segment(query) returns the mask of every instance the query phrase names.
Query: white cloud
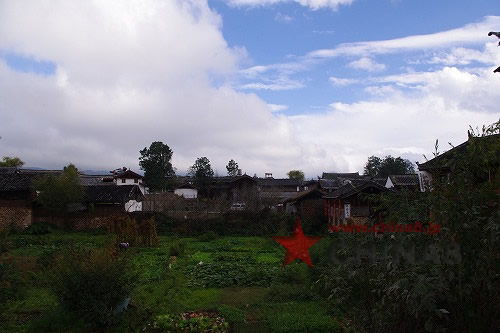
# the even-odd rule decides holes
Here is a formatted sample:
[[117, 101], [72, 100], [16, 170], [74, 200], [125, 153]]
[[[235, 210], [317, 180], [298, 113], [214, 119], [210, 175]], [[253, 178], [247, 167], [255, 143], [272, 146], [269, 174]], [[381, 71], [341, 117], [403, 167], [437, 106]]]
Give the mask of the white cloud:
[[285, 14], [278, 12], [275, 16], [274, 20], [278, 22], [285, 23], [290, 23], [294, 18]]
[[[0, 155], [16, 155], [26, 161], [27, 165], [45, 167], [61, 167], [71, 161], [81, 168], [107, 169], [125, 165], [137, 169], [139, 150], [158, 140], [167, 143], [174, 152], [173, 164], [183, 173], [199, 156], [207, 156], [215, 167], [222, 171], [230, 158], [234, 158], [245, 171], [261, 173], [268, 171], [285, 174], [289, 166], [301, 160], [301, 147], [293, 133], [293, 126], [287, 118], [279, 114], [273, 115], [267, 103], [252, 94], [237, 92], [226, 84], [238, 69], [239, 63], [245, 55], [244, 51], [229, 47], [221, 34], [221, 17], [209, 8], [206, 1], [120, 1], [110, 2], [61, 1], [56, 3], [7, 1], [0, 2], [0, 49], [52, 61], [58, 65], [56, 75], [46, 77], [13, 71], [0, 59], [0, 136]], [[212, 78], [217, 78], [219, 89], [212, 83]]]
[[[245, 49], [228, 47], [221, 32], [221, 18], [203, 1], [130, 1], [108, 2], [61, 1], [56, 3], [0, 1], [0, 49], [56, 62], [57, 74], [47, 77], [13, 71], [0, 59], [0, 155], [17, 155], [32, 166], [61, 167], [71, 161], [81, 168], [109, 169], [125, 165], [137, 169], [139, 150], [158, 140], [167, 143], [174, 151], [173, 163], [182, 173], [199, 156], [207, 156], [220, 172], [232, 157], [248, 174], [270, 172], [283, 177], [289, 169], [303, 169], [310, 178], [324, 171], [359, 171], [369, 155], [394, 152], [415, 160], [424, 151], [431, 151], [435, 139], [458, 144], [467, 139], [467, 126], [489, 124], [499, 119], [500, 81], [488, 66], [467, 70], [449, 66], [430, 72], [404, 73], [365, 80], [372, 94], [354, 103], [334, 103], [322, 112], [290, 116], [275, 111], [286, 106], [268, 104], [254, 94], [237, 91], [229, 85], [236, 74], [255, 81], [242, 86], [247, 89], [296, 89], [304, 86], [304, 80], [289, 78], [295, 73], [308, 70], [320, 60], [308, 55], [283, 64], [256, 66], [240, 72], [240, 63], [246, 59]], [[362, 54], [348, 53], [361, 46], [355, 43], [339, 45], [338, 54], [370, 57], [372, 52], [403, 52], [409, 49], [388, 41], [374, 41], [362, 46]], [[445, 59], [448, 53], [462, 60], [464, 53], [447, 44], [437, 56]], [[480, 45], [483, 39], [454, 32], [455, 40], [465, 39]], [[356, 83], [352, 79], [331, 77], [332, 84]], [[481, 29], [500, 20], [496, 18], [488, 18], [477, 24]], [[481, 59], [491, 51], [489, 45], [474, 58]], [[433, 51], [432, 45], [442, 45], [433, 41], [424, 45], [426, 51]], [[418, 40], [410, 38], [402, 44], [409, 45]]]
[[333, 84], [339, 86], [345, 86], [353, 84], [359, 83], [360, 81], [356, 79], [340, 78], [335, 77], [331, 76], [333, 77], [329, 77], [329, 81]]
[[269, 90], [273, 91], [292, 90], [299, 89], [304, 87], [304, 83], [300, 81], [290, 79], [286, 77], [281, 77], [273, 79], [263, 78], [264, 82], [256, 82], [239, 85], [239, 89], [246, 90]]
[[367, 71], [372, 72], [382, 71], [386, 68], [385, 64], [382, 64], [374, 62], [371, 58], [365, 57], [363, 57], [355, 61], [349, 62], [348, 66], [355, 69]]
[[287, 105], [277, 104], [268, 104], [268, 105], [273, 112], [277, 112], [286, 110], [288, 107]]
[[488, 16], [479, 22], [466, 25], [460, 28], [424, 35], [416, 35], [388, 40], [358, 42], [341, 44], [335, 48], [329, 49], [322, 49], [309, 52], [305, 57], [320, 58], [328, 58], [349, 55], [365, 55], [386, 54], [398, 52], [421, 51], [428, 49], [442, 49], [467, 44], [485, 44], [491, 40], [485, 32], [493, 29], [500, 24], [500, 16]]
[[[301, 81], [296, 79], [291, 79], [291, 76], [307, 71], [331, 58], [361, 56], [361, 58], [350, 63], [351, 67], [359, 69], [377, 71], [385, 69], [385, 65], [372, 62], [372, 57], [379, 55], [410, 52], [415, 53], [428, 53], [417, 60], [407, 60], [413, 64], [430, 63], [450, 65], [469, 64], [473, 61], [486, 64], [495, 63], [500, 63], [500, 55], [496, 49], [496, 45], [485, 31], [490, 31], [500, 24], [500, 16], [489, 16], [476, 23], [468, 24], [462, 27], [426, 35], [417, 35], [389, 40], [371, 41], [351, 43], [343, 43], [332, 49], [323, 49], [311, 51], [302, 56], [296, 56], [293, 61], [264, 65], [258, 65], [242, 71], [241, 74], [248, 79], [259, 77], [264, 77], [269, 79], [278, 77], [282, 80]], [[463, 48], [463, 45], [473, 45], [477, 46], [484, 45], [483, 52], [468, 48]], [[260, 83], [255, 87], [262, 87], [265, 83]], [[335, 84], [339, 84], [340, 81], [331, 80]], [[289, 89], [296, 89], [293, 85]], [[295, 87], [303, 87], [302, 84]]]
[[[408, 158], [412, 161], [423, 161], [423, 155], [432, 151], [435, 139], [439, 139], [444, 150], [448, 149], [447, 141], [457, 145], [467, 140], [467, 130], [469, 125], [481, 127], [499, 120], [500, 114], [497, 110], [500, 103], [500, 79], [488, 69], [477, 70], [475, 74], [455, 68], [446, 67], [435, 72], [411, 73], [374, 79], [394, 84], [385, 86], [375, 99], [368, 98], [352, 103], [332, 103], [329, 109], [322, 113], [296, 116], [291, 118], [304, 145], [312, 145], [325, 150], [324, 160], [335, 159], [341, 155], [351, 170], [361, 170], [368, 156], [376, 154], [382, 156], [389, 154]], [[398, 83], [419, 87], [412, 90], [399, 89]]]
[[251, 7], [264, 6], [268, 6], [280, 3], [293, 2], [297, 3], [303, 6], [307, 7], [312, 10], [317, 10], [323, 8], [328, 8], [332, 10], [337, 10], [339, 6], [344, 5], [348, 5], [352, 4], [355, 0], [227, 0], [228, 3], [233, 6], [247, 6]]

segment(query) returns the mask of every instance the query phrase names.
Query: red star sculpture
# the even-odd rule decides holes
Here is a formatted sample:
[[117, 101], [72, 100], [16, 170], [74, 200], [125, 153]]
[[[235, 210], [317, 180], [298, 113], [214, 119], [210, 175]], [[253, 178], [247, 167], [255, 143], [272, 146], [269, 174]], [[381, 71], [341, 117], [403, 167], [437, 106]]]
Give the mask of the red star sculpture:
[[274, 239], [287, 249], [287, 250], [283, 264], [283, 267], [287, 265], [297, 258], [305, 262], [311, 267], [313, 266], [309, 252], [309, 248], [321, 239], [323, 237], [308, 237], [304, 235], [298, 218], [297, 219], [295, 225], [294, 232], [292, 236], [287, 237], [273, 236]]

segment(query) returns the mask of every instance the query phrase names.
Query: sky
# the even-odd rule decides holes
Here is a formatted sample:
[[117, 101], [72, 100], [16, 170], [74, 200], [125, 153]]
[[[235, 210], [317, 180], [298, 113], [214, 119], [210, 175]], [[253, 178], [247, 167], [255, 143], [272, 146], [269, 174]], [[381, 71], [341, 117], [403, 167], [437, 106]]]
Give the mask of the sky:
[[19, 156], [27, 166], [58, 169], [72, 162], [81, 170], [111, 170], [124, 166], [138, 171], [139, 150], [161, 140], [173, 150], [172, 164], [183, 175], [198, 157], [208, 157], [216, 174], [225, 175], [227, 161], [234, 159], [245, 174], [262, 176], [269, 171], [275, 177], [285, 177], [289, 170], [302, 169], [308, 178], [315, 178], [323, 172], [361, 172], [369, 156], [398, 156], [420, 163], [431, 156], [438, 138], [440, 152], [467, 140], [467, 130], [496, 122], [500, 117], [500, 74], [492, 71], [500, 65], [499, 40], [487, 32], [500, 30], [500, 3], [496, 0], [415, 1], [403, 0], [198, 0], [36, 1], [0, 0], [0, 156]]

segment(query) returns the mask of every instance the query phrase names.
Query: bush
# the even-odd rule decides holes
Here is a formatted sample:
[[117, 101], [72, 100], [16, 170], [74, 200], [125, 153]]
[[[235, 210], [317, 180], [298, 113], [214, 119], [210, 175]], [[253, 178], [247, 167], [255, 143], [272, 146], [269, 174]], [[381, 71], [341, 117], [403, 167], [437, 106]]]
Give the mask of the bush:
[[23, 233], [25, 234], [32, 235], [44, 235], [52, 233], [53, 229], [54, 229], [53, 226], [46, 222], [40, 222], [38, 223], [34, 223], [30, 225], [25, 229]]
[[184, 240], [178, 240], [180, 241], [175, 241], [171, 246], [170, 248], [169, 255], [172, 256], [180, 257], [184, 255], [185, 251], [186, 244]]
[[104, 327], [112, 323], [115, 308], [121, 301], [129, 295], [133, 287], [134, 278], [126, 258], [115, 258], [109, 250], [99, 250], [94, 252], [73, 251], [59, 260], [51, 275], [51, 288], [64, 309], [79, 316], [91, 327]]
[[14, 264], [5, 262], [6, 263], [0, 262], [0, 305], [8, 300], [19, 296], [19, 295], [23, 290], [23, 282], [19, 273]]
[[278, 272], [278, 280], [283, 283], [292, 283], [301, 284], [306, 283], [309, 277], [310, 268], [306, 265], [302, 263], [292, 263], [282, 268]]
[[215, 232], [211, 231], [209, 232], [207, 232], [198, 237], [198, 240], [201, 242], [209, 242], [214, 240], [218, 238], [218, 236]]
[[222, 305], [218, 306], [217, 310], [221, 316], [227, 320], [231, 324], [244, 322], [245, 318], [244, 313], [239, 309], [235, 307], [227, 305]]
[[37, 260], [37, 264], [42, 267], [42, 269], [46, 268], [51, 267], [54, 262], [59, 251], [55, 246], [48, 246], [50, 247], [45, 247], [42, 253], [38, 256]]

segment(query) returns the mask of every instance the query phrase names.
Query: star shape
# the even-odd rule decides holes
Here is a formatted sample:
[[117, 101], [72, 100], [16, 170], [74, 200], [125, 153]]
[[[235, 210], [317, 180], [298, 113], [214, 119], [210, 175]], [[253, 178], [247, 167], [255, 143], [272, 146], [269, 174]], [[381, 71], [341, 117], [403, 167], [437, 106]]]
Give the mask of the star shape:
[[284, 259], [283, 266], [287, 265], [296, 259], [300, 259], [311, 267], [313, 267], [312, 261], [309, 252], [309, 248], [321, 239], [323, 237], [308, 237], [304, 235], [298, 218], [297, 218], [294, 229], [293, 235], [288, 237], [276, 236], [272, 236], [275, 240], [287, 249], [287, 251]]

